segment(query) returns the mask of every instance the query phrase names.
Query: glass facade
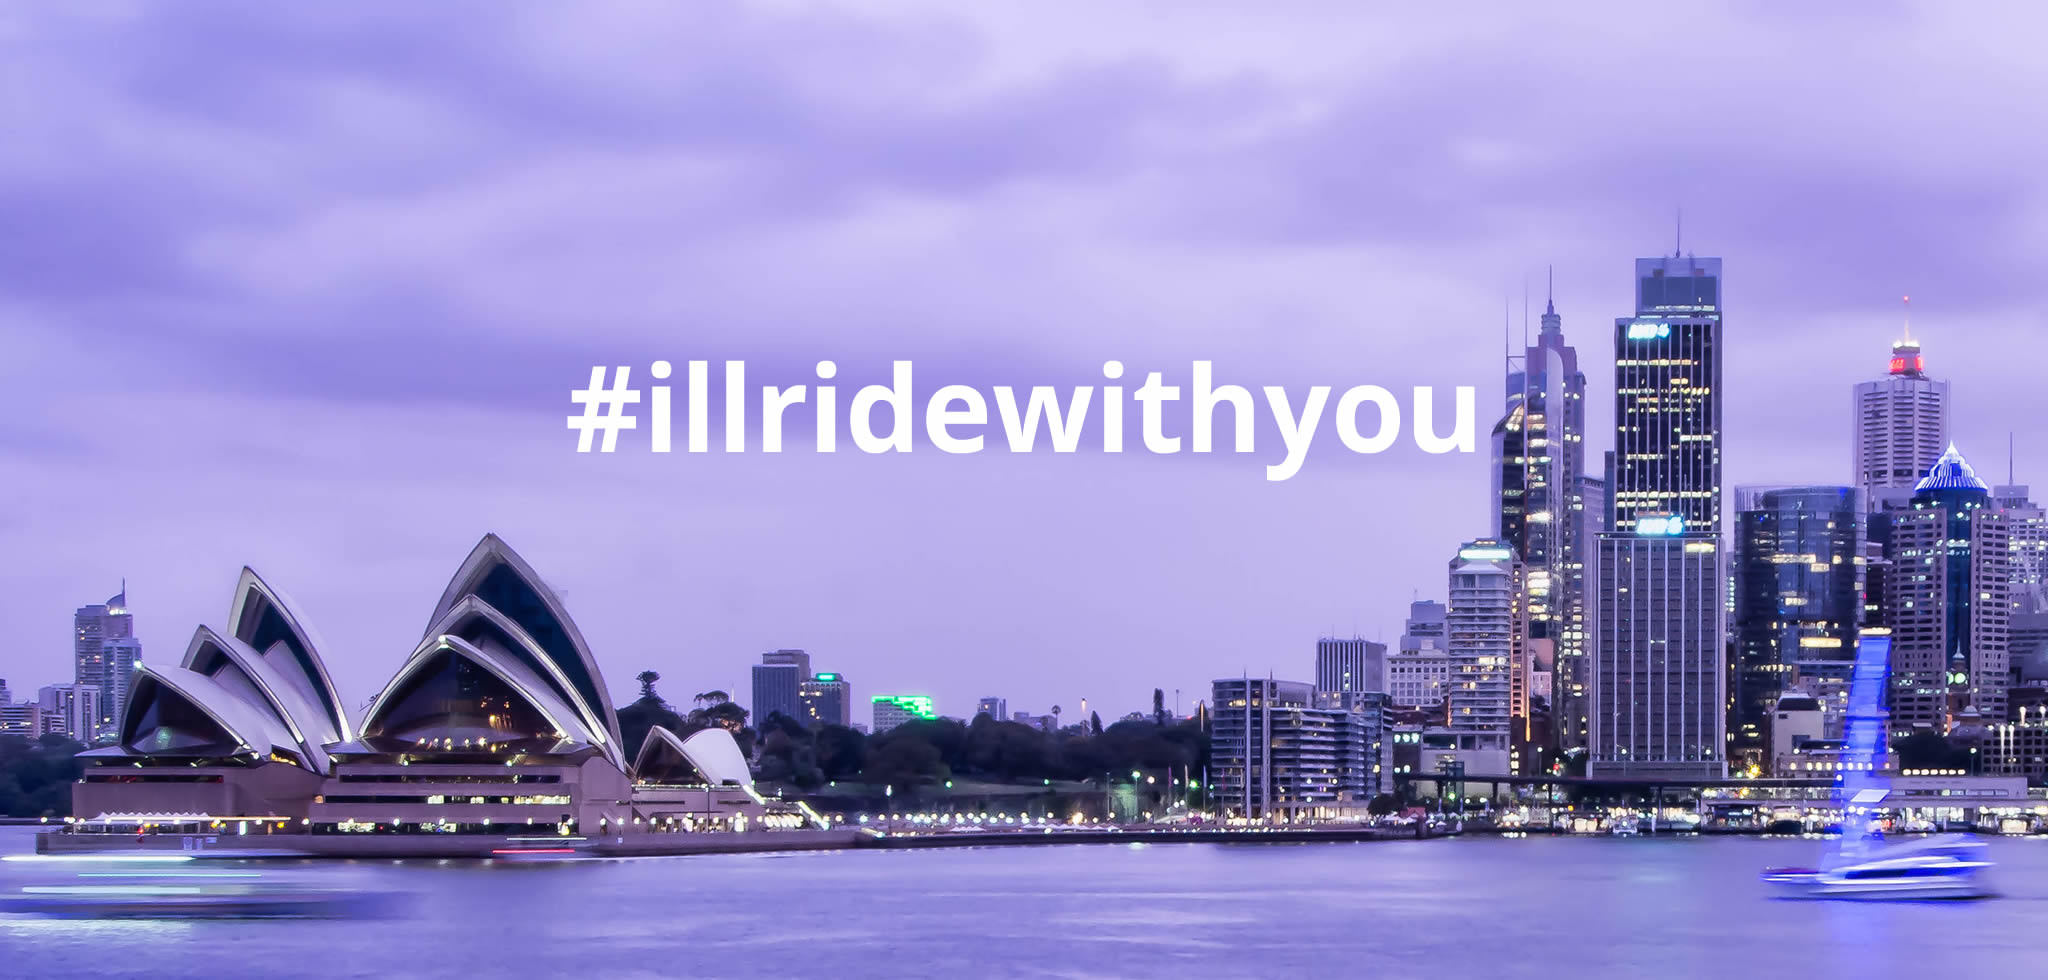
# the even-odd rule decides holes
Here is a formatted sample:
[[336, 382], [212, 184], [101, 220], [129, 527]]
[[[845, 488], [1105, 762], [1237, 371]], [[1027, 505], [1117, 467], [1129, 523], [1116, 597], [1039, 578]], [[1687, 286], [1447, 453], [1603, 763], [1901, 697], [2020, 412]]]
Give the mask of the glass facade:
[[442, 651], [421, 667], [392, 695], [388, 708], [381, 705], [371, 726], [364, 731], [365, 742], [395, 750], [418, 746], [495, 751], [541, 750], [553, 746], [563, 735], [529, 700], [488, 669], [453, 651]]
[[1731, 762], [1768, 770], [1771, 764], [1769, 720], [1777, 697], [1795, 688], [1822, 701], [1827, 738], [1840, 738], [1861, 615], [1861, 510], [1855, 489], [1844, 486], [1805, 487], [1739, 488], [1736, 495], [1734, 656], [1731, 673]]

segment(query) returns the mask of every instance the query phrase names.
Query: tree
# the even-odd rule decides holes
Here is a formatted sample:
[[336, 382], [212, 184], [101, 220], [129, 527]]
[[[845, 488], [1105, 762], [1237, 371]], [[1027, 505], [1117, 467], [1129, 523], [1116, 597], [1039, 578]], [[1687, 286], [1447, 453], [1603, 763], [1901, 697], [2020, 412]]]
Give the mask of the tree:
[[1156, 724], [1163, 726], [1168, 723], [1168, 718], [1164, 703], [1163, 689], [1155, 688], [1153, 695], [1153, 719]]
[[645, 670], [636, 675], [636, 679], [641, 685], [641, 699], [657, 699], [654, 687], [655, 683], [660, 679], [659, 673], [651, 670]]
[[1370, 800], [1367, 807], [1368, 814], [1372, 816], [1386, 816], [1395, 813], [1399, 808], [1399, 801], [1394, 795], [1387, 793], [1381, 793]]
[[720, 690], [712, 690], [712, 691], [700, 693], [694, 696], [693, 701], [699, 708], [709, 708], [728, 703], [732, 700], [727, 692]]
[[907, 791], [917, 786], [937, 782], [950, 774], [936, 748], [921, 738], [907, 737], [888, 740], [870, 754], [863, 776], [866, 782], [892, 787], [899, 791]]
[[1101, 735], [1103, 732], [1103, 727], [1098, 712], [1091, 711], [1089, 724], [1090, 734], [1095, 735]]
[[867, 735], [844, 725], [823, 725], [815, 734], [814, 740], [817, 762], [824, 776], [831, 780], [851, 779], [859, 775], [867, 763]]

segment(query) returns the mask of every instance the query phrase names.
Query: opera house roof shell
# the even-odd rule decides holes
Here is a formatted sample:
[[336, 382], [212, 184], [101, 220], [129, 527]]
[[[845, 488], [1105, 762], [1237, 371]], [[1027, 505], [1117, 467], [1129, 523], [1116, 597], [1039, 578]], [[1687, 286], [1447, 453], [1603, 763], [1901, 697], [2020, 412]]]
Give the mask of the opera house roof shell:
[[99, 764], [285, 764], [328, 775], [343, 758], [457, 758], [483, 754], [589, 758], [599, 755], [618, 770], [652, 783], [752, 787], [750, 770], [731, 733], [715, 727], [683, 737], [657, 726], [628, 767], [618, 721], [597, 662], [560, 599], [504, 541], [490, 533], [471, 551], [444, 589], [421, 639], [357, 720], [351, 719], [321, 657], [319, 643], [290, 600], [246, 567], [237, 583], [227, 632], [202, 625], [195, 630], [180, 667], [139, 665], [117, 744], [87, 753]]

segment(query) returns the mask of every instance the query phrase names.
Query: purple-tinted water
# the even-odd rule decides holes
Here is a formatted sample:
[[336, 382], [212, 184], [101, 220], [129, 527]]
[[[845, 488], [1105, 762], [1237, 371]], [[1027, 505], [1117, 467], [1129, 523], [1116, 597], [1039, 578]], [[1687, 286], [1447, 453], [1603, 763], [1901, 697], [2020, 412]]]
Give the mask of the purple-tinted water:
[[[294, 866], [292, 870], [413, 893], [412, 913], [396, 921], [71, 921], [0, 917], [0, 974], [78, 977], [402, 976], [1261, 977], [1273, 976], [1676, 977], [2035, 976], [2048, 960], [2048, 839], [1993, 839], [2001, 900], [1959, 904], [1772, 902], [1755, 879], [1760, 867], [1813, 861], [1818, 842], [1777, 839], [1530, 839], [1295, 845], [1118, 845], [696, 857], [521, 867], [429, 862]], [[29, 830], [0, 827], [0, 851], [29, 851]], [[23, 866], [10, 863], [0, 877], [19, 879]]]

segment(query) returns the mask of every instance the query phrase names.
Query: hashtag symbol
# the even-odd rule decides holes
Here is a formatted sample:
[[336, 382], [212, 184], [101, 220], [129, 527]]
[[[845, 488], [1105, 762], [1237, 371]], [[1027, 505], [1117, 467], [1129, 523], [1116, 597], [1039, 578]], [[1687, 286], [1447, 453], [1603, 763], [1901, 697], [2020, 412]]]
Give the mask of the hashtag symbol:
[[641, 392], [628, 386], [630, 367], [619, 366], [612, 387], [605, 387], [606, 368], [602, 366], [592, 367], [588, 388], [570, 392], [572, 403], [584, 406], [583, 413], [567, 415], [567, 428], [578, 431], [577, 453], [592, 452], [593, 436], [602, 430], [603, 440], [599, 452], [614, 453], [619, 430], [637, 428], [637, 420], [626, 412], [626, 406], [640, 402]]

